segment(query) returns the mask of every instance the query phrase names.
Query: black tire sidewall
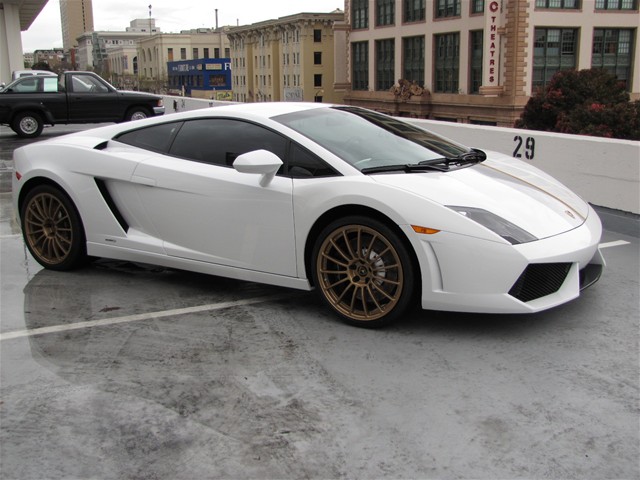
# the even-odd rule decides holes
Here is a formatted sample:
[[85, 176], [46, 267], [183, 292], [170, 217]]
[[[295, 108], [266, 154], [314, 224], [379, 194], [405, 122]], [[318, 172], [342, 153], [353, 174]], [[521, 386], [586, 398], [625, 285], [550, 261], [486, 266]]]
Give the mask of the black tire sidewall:
[[[312, 277], [318, 293], [323, 302], [329, 306], [344, 322], [355, 326], [367, 328], [377, 328], [385, 326], [395, 321], [404, 314], [414, 301], [415, 295], [415, 280], [416, 270], [414, 262], [408, 251], [408, 242], [403, 241], [396, 233], [384, 223], [372, 217], [354, 215], [343, 217], [332, 222], [325, 227], [318, 236], [314, 244], [311, 259], [311, 267]], [[362, 225], [374, 229], [388, 241], [395, 249], [402, 264], [403, 278], [403, 290], [397, 303], [391, 311], [379, 319], [367, 321], [353, 319], [336, 310], [320, 288], [320, 278], [318, 273], [317, 262], [321, 246], [326, 238], [337, 229], [348, 225]]]
[[[83, 225], [77, 210], [70, 198], [58, 188], [50, 185], [41, 185], [35, 187], [28, 192], [20, 208], [20, 222], [24, 241], [30, 253], [37, 262], [44, 267], [51, 270], [63, 271], [72, 270], [81, 266], [87, 261], [85, 233]], [[33, 250], [27, 238], [25, 226], [27, 208], [35, 196], [40, 194], [49, 194], [55, 196], [62, 204], [67, 211], [70, 219], [73, 235], [71, 247], [71, 251], [64, 261], [57, 264], [53, 264], [46, 261], [41, 258], [38, 253]]]

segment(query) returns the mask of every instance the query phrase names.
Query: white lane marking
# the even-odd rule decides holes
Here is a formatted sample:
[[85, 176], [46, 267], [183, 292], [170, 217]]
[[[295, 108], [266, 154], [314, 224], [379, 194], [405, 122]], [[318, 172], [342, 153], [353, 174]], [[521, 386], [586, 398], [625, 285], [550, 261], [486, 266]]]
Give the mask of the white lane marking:
[[0, 235], [0, 239], [8, 239], [19, 238], [23, 236], [19, 234], [18, 234], [9, 234], [5, 235]]
[[155, 319], [170, 316], [180, 315], [225, 309], [234, 307], [250, 305], [272, 301], [290, 297], [292, 294], [279, 294], [270, 296], [256, 297], [256, 298], [211, 304], [140, 314], [80, 322], [69, 324], [44, 327], [27, 330], [22, 330], [4, 333], [0, 333], [0, 341], [51, 333], [58, 333], [72, 330], [128, 323], [144, 320]]
[[608, 248], [613, 247], [627, 245], [631, 243], [623, 240], [617, 240], [619, 241], [615, 241], [604, 243], [599, 244], [600, 249], [604, 248]]

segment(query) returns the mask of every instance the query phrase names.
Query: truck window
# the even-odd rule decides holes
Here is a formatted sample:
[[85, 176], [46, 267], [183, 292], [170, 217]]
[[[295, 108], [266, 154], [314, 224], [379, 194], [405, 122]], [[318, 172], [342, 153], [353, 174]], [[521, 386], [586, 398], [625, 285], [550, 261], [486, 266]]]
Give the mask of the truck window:
[[44, 80], [43, 91], [46, 92], [58, 92], [58, 78], [56, 77], [44, 77], [43, 80]]

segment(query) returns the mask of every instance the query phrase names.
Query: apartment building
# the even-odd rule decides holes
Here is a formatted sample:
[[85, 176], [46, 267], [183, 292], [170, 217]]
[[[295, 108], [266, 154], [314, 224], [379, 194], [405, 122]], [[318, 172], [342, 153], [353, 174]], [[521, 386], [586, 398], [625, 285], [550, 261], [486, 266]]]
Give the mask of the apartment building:
[[546, 84], [554, 73], [561, 69], [607, 68], [625, 83], [633, 99], [640, 98], [640, 54], [638, 28], [640, 19], [637, 0], [345, 0], [346, 25], [337, 27], [347, 31], [349, 40], [346, 47], [344, 68], [336, 72], [336, 84], [346, 86], [345, 103], [362, 106], [395, 115], [504, 126], [512, 126], [531, 95]]
[[[233, 91], [233, 100], [240, 102], [291, 101], [342, 102], [341, 92], [334, 89], [336, 47], [333, 27], [336, 22], [344, 22], [344, 12], [339, 9], [330, 13], [301, 13], [244, 26], [230, 28], [228, 35], [230, 41]], [[347, 45], [344, 40], [337, 50], [342, 52]]]

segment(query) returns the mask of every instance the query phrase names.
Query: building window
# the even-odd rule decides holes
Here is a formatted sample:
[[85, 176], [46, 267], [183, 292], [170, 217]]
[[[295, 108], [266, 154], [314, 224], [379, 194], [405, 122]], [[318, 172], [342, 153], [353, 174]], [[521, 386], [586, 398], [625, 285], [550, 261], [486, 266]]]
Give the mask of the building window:
[[389, 90], [395, 84], [394, 57], [395, 43], [394, 39], [376, 41], [376, 90], [383, 91]]
[[352, 69], [352, 86], [353, 90], [368, 90], [368, 76], [369, 72], [368, 57], [368, 42], [354, 42], [352, 45], [353, 71]]
[[192, 53], [193, 57], [191, 58], [195, 59], [199, 58], [198, 56], [199, 52], [198, 54], [198, 48], [194, 48], [192, 49]]
[[628, 90], [631, 86], [631, 67], [632, 61], [631, 48], [633, 36], [633, 31], [629, 29], [594, 29], [594, 33], [592, 53], [592, 68], [602, 68], [615, 75], [619, 81], [624, 83]]
[[368, 28], [368, 10], [369, 0], [352, 0], [352, 25], [354, 29], [361, 29]]
[[436, 18], [452, 17], [456, 17], [461, 15], [461, 4], [460, 0], [437, 0], [436, 9]]
[[322, 74], [314, 74], [314, 87], [322, 87]]
[[206, 59], [210, 58], [209, 57], [209, 48], [205, 47], [203, 49], [203, 57]]
[[418, 85], [423, 86], [425, 82], [424, 77], [425, 49], [425, 39], [422, 35], [418, 37], [409, 37], [403, 39], [403, 79], [412, 82], [416, 81]]
[[313, 32], [314, 43], [318, 43], [322, 42], [322, 30], [320, 29], [314, 29]]
[[227, 47], [225, 49], [225, 58], [230, 58], [230, 49], [231, 48]]
[[459, 45], [460, 33], [450, 33], [435, 36], [436, 53], [435, 57], [435, 91], [442, 93], [458, 93], [459, 89]]
[[536, 0], [535, 4], [536, 8], [557, 9], [576, 9], [580, 8], [580, 0]]
[[220, 49], [218, 48], [214, 48], [214, 58], [220, 58]]
[[186, 60], [187, 55], [186, 52], [186, 48], [181, 48], [180, 51], [180, 59], [182, 60]]
[[637, 9], [637, 0], [596, 0], [595, 7], [598, 10], [633, 10]]
[[379, 26], [393, 25], [395, 22], [395, 0], [376, 0], [376, 25]]
[[541, 87], [545, 86], [556, 72], [566, 69], [572, 69], [576, 67], [576, 57], [578, 34], [578, 29], [554, 29], [536, 28], [534, 34], [533, 87]]
[[421, 21], [425, 19], [425, 0], [404, 0], [403, 5], [404, 3], [404, 22], [412, 22]]
[[483, 49], [483, 38], [484, 32], [480, 29], [479, 31], [470, 31], [470, 44], [471, 48], [470, 63], [470, 92], [475, 94], [479, 93], [482, 82]]
[[474, 14], [483, 13], [484, 11], [484, 0], [472, 0], [471, 13]]
[[174, 60], [173, 53], [173, 48], [168, 48], [167, 53], [168, 61], [172, 61]]
[[322, 63], [322, 52], [314, 52], [314, 65], [321, 65]]

